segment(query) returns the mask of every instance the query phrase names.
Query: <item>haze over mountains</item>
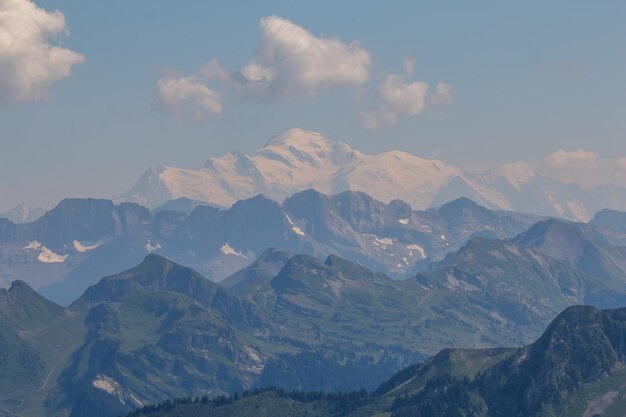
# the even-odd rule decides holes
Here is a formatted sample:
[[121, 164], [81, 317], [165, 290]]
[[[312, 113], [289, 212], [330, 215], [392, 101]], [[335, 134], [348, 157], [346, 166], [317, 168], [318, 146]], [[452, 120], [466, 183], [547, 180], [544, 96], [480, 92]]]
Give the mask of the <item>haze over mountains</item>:
[[626, 373], [622, 364], [626, 356], [626, 347], [623, 336], [626, 329], [626, 309], [598, 310], [590, 307], [576, 306], [567, 309], [555, 319], [535, 342], [521, 348], [485, 349], [447, 349], [425, 362], [403, 369], [371, 393], [364, 391], [322, 393], [316, 392], [291, 392], [272, 389], [249, 391], [241, 397], [222, 398], [212, 401], [208, 397], [198, 401], [183, 398], [144, 408], [127, 416], [174, 417], [239, 417], [258, 416], [287, 417], [305, 415], [313, 417], [366, 416], [412, 417], [543, 417], [547, 416], [564, 417], [621, 417], [626, 406], [625, 387]]
[[[399, 199], [386, 204], [362, 192], [343, 192], [332, 196], [308, 189], [290, 196], [282, 204], [260, 195], [222, 209], [186, 199], [173, 200], [152, 211], [142, 205], [93, 199], [67, 199], [32, 223], [16, 223], [0, 218], [0, 272], [8, 290], [0, 291], [0, 351], [7, 360], [0, 378], [0, 415], [56, 415], [112, 417], [150, 403], [176, 397], [230, 394], [244, 390], [271, 386], [303, 390], [375, 389], [395, 372], [452, 346], [462, 348], [494, 348], [526, 345], [536, 339], [562, 310], [581, 303], [607, 309], [626, 305], [626, 212], [601, 210], [588, 224], [509, 211], [491, 210], [463, 197], [429, 210], [415, 210]], [[506, 350], [465, 352], [453, 358], [456, 367], [488, 369], [517, 352]], [[502, 407], [482, 390], [481, 382], [423, 380], [437, 391], [438, 383], [470, 394], [480, 402], [462, 402], [462, 407]], [[419, 385], [403, 407], [421, 406], [425, 392]], [[500, 382], [513, 377], [506, 368], [498, 369]], [[28, 282], [41, 293], [67, 306], [63, 308], [32, 290]]]
[[[579, 303], [610, 309], [626, 305], [626, 212], [603, 208], [587, 223], [485, 207], [464, 196], [426, 210], [417, 210], [403, 200], [380, 201], [361, 191], [345, 191], [331, 195], [309, 188], [277, 201], [261, 194], [224, 206], [184, 196], [168, 200], [151, 210], [137, 203], [95, 199], [66, 199], [34, 221], [16, 222], [0, 217], [0, 278], [7, 289], [0, 291], [0, 353], [5, 360], [0, 377], [0, 415], [66, 415], [72, 417], [112, 417], [167, 398], [224, 395], [272, 386], [288, 389], [337, 391], [381, 386], [374, 397], [363, 391], [347, 410], [317, 393], [304, 407], [325, 416], [338, 412], [382, 412], [399, 416], [421, 415], [427, 409], [445, 413], [449, 402], [468, 415], [500, 416], [508, 406], [533, 413], [545, 406], [569, 407], [571, 403], [555, 403], [554, 385], [542, 385], [540, 399], [519, 403], [508, 392], [537, 385], [524, 375], [537, 369], [552, 377], [560, 365], [544, 361], [545, 339], [519, 350], [502, 348], [531, 344], [561, 311]], [[570, 347], [594, 353], [605, 374], [620, 382], [623, 375], [614, 368], [622, 354], [613, 329], [608, 329], [610, 343], [597, 351], [576, 339]], [[289, 136], [273, 140], [264, 155], [279, 165], [297, 153]], [[302, 407], [292, 396], [269, 391], [256, 396], [257, 406]], [[569, 314], [592, 322], [599, 318], [619, 327], [623, 316], [582, 309]], [[567, 386], [565, 399], [598, 382], [598, 374], [590, 374]], [[332, 149], [349, 159], [358, 153], [334, 144]], [[228, 401], [234, 407], [212, 411], [238, 414], [243, 403]], [[429, 361], [408, 368], [383, 383], [398, 370], [434, 355]], [[311, 171], [328, 159], [319, 157], [307, 169]], [[502, 390], [498, 398], [488, 392], [489, 385]], [[442, 388], [459, 396], [441, 396]], [[566, 329], [579, 331], [566, 319]], [[272, 153], [287, 151], [282, 160]], [[580, 369], [568, 368], [576, 379]], [[355, 398], [353, 394], [336, 394], [341, 398]], [[532, 365], [524, 361], [533, 352]], [[614, 392], [597, 388], [604, 396]], [[402, 388], [408, 393], [396, 400]], [[394, 168], [388, 160], [380, 166]], [[438, 352], [451, 346], [459, 350]]]
[[364, 193], [346, 192], [332, 196], [309, 190], [291, 196], [282, 205], [261, 195], [237, 203], [227, 210], [208, 206], [180, 205], [181, 201], [174, 201], [169, 207], [186, 210], [193, 207], [190, 212], [161, 209], [151, 212], [146, 208], [133, 203], [115, 204], [108, 200], [84, 199], [66, 199], [35, 222], [18, 224], [0, 218], [0, 278], [6, 287], [15, 279], [23, 280], [57, 302], [67, 304], [102, 276], [118, 272], [140, 262], [147, 253], [157, 253], [194, 268], [217, 282], [247, 265], [269, 247], [323, 258], [335, 254], [396, 278], [403, 278], [456, 250], [470, 238], [479, 235], [501, 238], [514, 237], [542, 218], [519, 213], [488, 210], [467, 199], [456, 200], [439, 208], [415, 212], [407, 203], [397, 200], [385, 205]]
[[443, 2], [247, 2], [125, 2], [121, 8], [110, 2], [0, 0], [0, 417], [626, 417], [626, 70], [626, 2], [514, 2], [450, 4]]
[[[0, 411], [7, 414], [111, 417], [144, 405], [173, 397], [229, 394], [248, 389], [272, 386], [304, 390], [345, 390], [363, 387], [373, 390], [397, 370], [428, 357], [449, 346], [472, 348], [525, 345], [535, 339], [561, 310], [580, 302], [609, 308], [626, 302], [626, 286], [582, 272], [535, 251], [504, 240], [476, 238], [436, 268], [401, 282], [331, 254], [326, 260], [269, 249], [251, 265], [218, 285], [190, 269], [156, 255], [148, 255], [140, 264], [124, 272], [103, 278], [65, 309], [43, 298], [22, 281], [15, 281], [8, 290], [0, 290], [0, 348], [5, 360], [0, 377]], [[455, 369], [485, 369], [513, 354], [525, 359], [513, 350], [467, 352], [456, 359]], [[392, 382], [392, 389], [408, 380], [406, 371]], [[423, 384], [410, 389], [418, 394]], [[610, 355], [597, 360], [612, 360]]]
[[328, 140], [318, 133], [299, 129], [292, 129], [272, 139], [256, 153], [249, 156], [232, 151], [221, 157], [210, 159], [197, 169], [185, 169], [166, 166], [156, 166], [149, 169], [130, 190], [120, 197], [121, 201], [137, 202], [150, 208], [156, 207], [169, 200], [184, 197], [226, 207], [241, 199], [249, 198], [261, 193], [279, 202], [297, 192], [312, 188], [328, 194], [349, 190], [366, 192], [376, 199], [387, 202], [397, 199], [403, 200], [416, 209], [423, 209], [443, 204], [458, 197], [467, 197], [489, 208], [513, 210], [584, 221], [588, 221], [600, 209], [626, 210], [626, 188], [615, 186], [601, 186], [589, 189], [540, 174], [528, 164], [521, 162], [500, 166], [477, 174], [441, 161], [425, 159], [400, 151], [391, 151], [373, 155], [366, 155], [343, 143]]

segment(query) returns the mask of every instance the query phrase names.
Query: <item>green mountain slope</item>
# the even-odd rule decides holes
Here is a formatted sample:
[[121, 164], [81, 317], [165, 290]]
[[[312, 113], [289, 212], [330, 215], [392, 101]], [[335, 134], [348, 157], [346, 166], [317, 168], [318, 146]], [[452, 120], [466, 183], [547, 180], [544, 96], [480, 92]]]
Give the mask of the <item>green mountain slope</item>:
[[10, 416], [18, 412], [24, 416], [44, 415], [43, 403], [56, 378], [65, 364], [69, 355], [78, 345], [83, 333], [80, 314], [68, 313], [61, 307], [47, 300], [21, 281], [15, 281], [8, 290], [0, 289], [0, 412]]
[[77, 300], [70, 306], [74, 310], [85, 309], [100, 303], [118, 301], [132, 295], [160, 292], [173, 292], [187, 296], [207, 307], [218, 311], [226, 318], [242, 326], [256, 326], [261, 325], [261, 318], [254, 310], [252, 305], [241, 300], [222, 287], [205, 278], [194, 270], [177, 264], [157, 255], [148, 255], [141, 264], [123, 273], [103, 278], [97, 284], [92, 286]]
[[[625, 287], [606, 283], [601, 279], [581, 271], [531, 249], [518, 246], [510, 242], [476, 237], [459, 251], [429, 271], [418, 275], [416, 280], [426, 287], [433, 290], [433, 294], [446, 289], [445, 301], [439, 301], [439, 309], [451, 311], [461, 309], [465, 311], [471, 323], [488, 326], [498, 334], [497, 339], [488, 341], [491, 346], [506, 346], [503, 337], [518, 341], [514, 344], [523, 344], [536, 337], [559, 312], [568, 306], [575, 304], [592, 303], [602, 307], [612, 307], [619, 303], [614, 301], [623, 299]], [[483, 339], [489, 335], [482, 327], [475, 333]]]
[[[24, 415], [113, 416], [161, 399], [184, 396], [212, 396], [271, 386], [308, 391], [341, 391], [360, 388], [372, 390], [399, 370], [453, 345], [459, 348], [436, 355], [413, 376], [409, 370], [389, 382], [388, 391], [414, 396], [432, 385], [431, 377], [439, 375], [444, 384], [464, 378], [473, 385], [476, 375], [512, 353], [509, 349], [477, 352], [468, 348], [524, 345], [535, 339], [560, 311], [573, 304], [593, 302], [611, 305], [625, 296], [618, 287], [530, 248], [519, 247], [510, 241], [474, 238], [457, 253], [412, 279], [400, 281], [333, 255], [325, 260], [268, 249], [253, 265], [228, 278], [224, 286], [211, 282], [193, 270], [156, 255], [148, 255], [141, 264], [122, 273], [103, 278], [66, 310], [46, 301], [20, 282], [9, 293], [32, 295], [3, 310], [9, 353], [14, 370], [10, 378], [21, 378], [23, 386], [19, 404], [5, 396], [8, 409], [22, 411]], [[41, 364], [31, 369], [16, 354], [26, 354], [34, 348], [31, 365]], [[7, 306], [19, 298], [5, 297]], [[485, 400], [478, 390], [471, 395]], [[395, 400], [383, 395], [386, 404]]]
[[539, 222], [529, 229], [511, 240], [521, 246], [530, 247], [562, 262], [610, 282], [626, 283], [626, 248], [610, 244], [597, 239], [584, 225], [569, 223], [554, 219]]
[[285, 392], [274, 390], [248, 393], [242, 397], [221, 398], [213, 401], [185, 399], [163, 403], [130, 413], [129, 417], [145, 416], [158, 417], [195, 417], [224, 416], [237, 417], [257, 415], [272, 415], [276, 417], [306, 416], [399, 417], [421, 416], [528, 417], [563, 417], [622, 416], [626, 400], [626, 373], [622, 365], [626, 355], [626, 309], [606, 310], [577, 306], [567, 309], [559, 315], [535, 343], [519, 349], [493, 350], [444, 351], [424, 363], [403, 370], [373, 393], [334, 393], [330, 394]]

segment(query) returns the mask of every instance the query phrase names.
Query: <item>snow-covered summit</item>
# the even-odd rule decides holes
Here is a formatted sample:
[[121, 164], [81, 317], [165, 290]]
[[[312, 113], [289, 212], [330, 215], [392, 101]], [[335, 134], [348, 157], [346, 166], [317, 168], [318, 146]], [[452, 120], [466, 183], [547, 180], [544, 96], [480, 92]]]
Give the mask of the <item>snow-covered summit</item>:
[[210, 158], [199, 169], [186, 169], [170, 167], [153, 167], [146, 172], [132, 189], [121, 198], [154, 207], [174, 198], [185, 197], [204, 201], [223, 206], [229, 206], [238, 200], [262, 193], [273, 199], [281, 200], [296, 192], [311, 188], [328, 193], [350, 190], [365, 191], [384, 201], [402, 197], [419, 208], [430, 204], [438, 189], [448, 183], [452, 177], [463, 174], [459, 168], [451, 167], [440, 161], [426, 160], [398, 150], [375, 155], [366, 155], [342, 142], [329, 140], [319, 133], [301, 129], [292, 129], [272, 138], [266, 145], [253, 155], [244, 155], [237, 152], [230, 152], [220, 157]]
[[580, 220], [588, 220], [589, 214], [603, 208], [626, 209], [626, 190], [613, 188], [591, 191], [537, 174], [529, 164], [521, 162], [496, 167], [481, 173], [472, 173], [438, 160], [425, 159], [402, 151], [390, 151], [368, 156], [342, 142], [328, 139], [319, 133], [302, 129], [292, 129], [273, 137], [253, 155], [245, 155], [233, 150], [222, 156], [209, 159], [198, 169], [188, 169], [163, 166], [150, 168], [121, 199], [135, 202], [154, 208], [169, 200], [183, 197], [227, 207], [239, 200], [262, 194], [279, 201], [297, 192], [312, 188], [328, 194], [349, 190], [366, 192], [376, 199], [386, 202], [396, 199], [404, 200], [417, 209], [427, 208], [460, 197], [468, 197], [488, 207], [526, 211], [547, 215], [555, 215]]

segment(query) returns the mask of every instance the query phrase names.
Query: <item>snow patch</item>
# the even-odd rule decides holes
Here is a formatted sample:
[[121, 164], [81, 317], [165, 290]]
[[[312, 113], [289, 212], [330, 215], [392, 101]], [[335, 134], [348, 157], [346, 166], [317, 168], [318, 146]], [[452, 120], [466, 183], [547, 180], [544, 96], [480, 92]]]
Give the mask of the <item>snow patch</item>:
[[[108, 376], [102, 374], [98, 374], [92, 382], [92, 386], [97, 389], [101, 390], [115, 397], [119, 400], [122, 405], [126, 404], [125, 400], [124, 400], [127, 395], [121, 385], [112, 378]], [[135, 406], [139, 406], [143, 403], [135, 396], [129, 393], [130, 398]]]
[[99, 242], [93, 245], [84, 245], [80, 242], [74, 239], [73, 244], [74, 248], [79, 252], [82, 253], [95, 249], [99, 246], [100, 246], [101, 242]]
[[24, 249], [39, 250], [42, 248], [42, 244], [40, 242], [36, 241], [33, 241], [24, 246]]
[[328, 283], [330, 286], [336, 298], [341, 298], [341, 290], [343, 286], [343, 283], [339, 281], [329, 281]]
[[147, 252], [150, 253], [151, 253], [160, 249], [161, 249], [161, 245], [157, 242], [154, 246], [151, 242], [152, 241], [148, 241], [144, 246]]
[[224, 243], [220, 248], [220, 250], [223, 254], [228, 255], [233, 255], [245, 258], [249, 258], [229, 245], [229, 243]]
[[63, 263], [69, 255], [60, 255], [52, 251], [43, 245], [38, 241], [33, 241], [24, 246], [24, 249], [34, 250], [39, 252], [37, 259], [43, 263]]
[[418, 251], [420, 254], [422, 258], [426, 258], [425, 252], [424, 248], [419, 245], [415, 244], [409, 244], [408, 246], [407, 244], [407, 249], [411, 251]]
[[256, 350], [250, 346], [244, 345], [243, 348], [245, 354], [250, 361], [250, 365], [246, 367], [247, 371], [257, 374], [259, 374], [263, 371], [265, 364], [264, 360], [260, 357]]
[[63, 263], [69, 255], [60, 255], [53, 252], [47, 248], [46, 247], [42, 247], [42, 251], [41, 252], [38, 256], [38, 260], [41, 262], [46, 263]]
[[297, 234], [301, 236], [306, 236], [304, 232], [298, 227], [296, 226], [288, 215], [286, 215], [286, 217], [291, 227], [292, 232], [293, 231]]
[[398, 222], [404, 225], [407, 225], [409, 223], [409, 219], [407, 218], [402, 218], [398, 220]]
[[98, 375], [92, 382], [93, 386], [110, 394], [114, 395], [116, 391], [119, 387], [119, 384], [111, 378], [107, 376], [103, 375]]
[[368, 236], [373, 238], [374, 240], [374, 244], [378, 246], [382, 246], [385, 247], [389, 245], [393, 245], [394, 244], [393, 239], [389, 238], [382, 238], [382, 239], [375, 235], [369, 234], [365, 234], [365, 236]]

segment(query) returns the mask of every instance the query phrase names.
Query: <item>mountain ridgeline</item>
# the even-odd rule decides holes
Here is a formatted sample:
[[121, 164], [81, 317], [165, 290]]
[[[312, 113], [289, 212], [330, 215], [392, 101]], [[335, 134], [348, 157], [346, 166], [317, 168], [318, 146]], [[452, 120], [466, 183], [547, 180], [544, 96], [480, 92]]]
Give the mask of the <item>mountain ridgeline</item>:
[[[590, 415], [608, 413], [622, 403], [621, 385], [608, 390], [605, 382], [621, 378], [622, 310], [604, 311], [572, 305], [588, 304], [602, 309], [626, 306], [626, 250], [618, 243], [623, 229], [619, 213], [601, 213], [590, 223], [576, 223], [511, 212], [491, 211], [464, 197], [432, 210], [416, 211], [400, 200], [384, 204], [363, 193], [348, 192], [330, 196], [311, 190], [296, 194], [280, 204], [261, 196], [239, 202], [227, 209], [180, 201], [184, 211], [151, 211], [133, 203], [115, 204], [106, 200], [66, 200], [32, 224], [0, 221], [0, 268], [6, 277], [38, 273], [61, 281], [38, 289], [43, 293], [65, 294], [67, 308], [46, 299], [21, 280], [0, 292], [0, 415], [95, 417], [113, 417], [138, 408], [165, 415], [231, 415], [321, 415], [468, 416], [533, 415]], [[242, 263], [242, 267], [217, 284], [201, 273], [222, 264], [222, 273]], [[148, 406], [168, 399], [191, 397], [200, 401], [179, 400], [159, 407]], [[403, 280], [388, 272], [404, 270]], [[83, 294], [70, 298], [68, 287]], [[246, 391], [243, 399], [228, 397]], [[201, 265], [201, 272], [187, 265]]]
[[499, 166], [477, 173], [436, 160], [427, 159], [401, 151], [390, 151], [372, 155], [366, 155], [344, 143], [330, 140], [318, 133], [301, 129], [292, 129], [275, 137], [251, 156], [229, 151], [223, 156], [209, 159], [197, 169], [184, 169], [168, 166], [158, 166], [148, 169], [131, 189], [121, 197], [126, 201], [136, 202], [151, 208], [158, 207], [168, 200], [182, 198], [205, 201], [217, 206], [228, 207], [238, 200], [247, 199], [259, 194], [281, 201], [293, 194], [309, 188], [314, 188], [328, 194], [338, 193], [349, 190], [369, 192], [375, 199], [387, 202], [400, 198], [418, 210], [436, 206], [461, 197], [467, 197], [489, 208], [521, 211], [582, 221], [588, 221], [596, 211], [607, 208], [626, 211], [626, 189], [619, 186], [600, 186], [590, 189], [541, 174], [525, 161]]
[[542, 218], [519, 213], [488, 210], [467, 199], [460, 199], [435, 209], [417, 211], [397, 199], [386, 205], [363, 193], [347, 192], [331, 196], [309, 190], [291, 196], [281, 204], [260, 195], [237, 203], [227, 209], [189, 202], [177, 202], [153, 212], [144, 207], [130, 203], [115, 204], [108, 200], [84, 199], [67, 199], [32, 223], [14, 223], [0, 218], [0, 283], [8, 287], [13, 280], [22, 280], [56, 302], [67, 305], [101, 277], [127, 269], [137, 264], [149, 253], [156, 253], [191, 267], [213, 280], [218, 281], [247, 266], [269, 247], [322, 258], [335, 254], [396, 278], [406, 278], [462, 246], [472, 237], [477, 235], [504, 238], [514, 237]]
[[[594, 275], [540, 252], [554, 247], [532, 243], [552, 241], [546, 236], [571, 225], [560, 225], [555, 229], [541, 223], [528, 231], [534, 238], [522, 236], [505, 240], [475, 237], [452, 256], [407, 280], [396, 280], [335, 255], [322, 259], [269, 248], [247, 267], [217, 284], [191, 269], [154, 254], [146, 256], [140, 264], [124, 272], [100, 279], [66, 309], [44, 299], [20, 281], [3, 293], [2, 353], [10, 365], [0, 379], [0, 409], [26, 415], [113, 416], [172, 397], [214, 397], [272, 386], [286, 390], [339, 392], [359, 388], [377, 391], [394, 413], [422, 406], [422, 396], [433, 398], [441, 387], [461, 397], [437, 399], [437, 408], [451, 400], [482, 410], [494, 410], [501, 405], [464, 379], [475, 370], [497, 372], [494, 364], [519, 353], [514, 349], [486, 349], [491, 347], [525, 345], [539, 336], [558, 313], [574, 304], [589, 303], [601, 307], [618, 307], [626, 297], [619, 273], [607, 277]], [[335, 401], [350, 399], [351, 408], [371, 399], [361, 393], [325, 397], [327, 416], [342, 408]], [[263, 390], [262, 399], [298, 402], [299, 394]], [[432, 356], [427, 367], [411, 366], [384, 384], [392, 373]], [[430, 378], [445, 370], [458, 372], [442, 380]], [[412, 386], [435, 390], [403, 394]], [[418, 375], [409, 382], [403, 378], [419, 368]], [[437, 353], [451, 345], [462, 349]], [[565, 253], [574, 253], [570, 247], [563, 247]], [[569, 236], [572, 247], [580, 246]], [[380, 393], [395, 390], [389, 397]]]
[[153, 417], [226, 417], [270, 416], [279, 417], [311, 416], [328, 417], [334, 416], [447, 417], [535, 417], [543, 416], [584, 417], [598, 416], [620, 417], [626, 405], [626, 372], [622, 366], [626, 357], [626, 309], [600, 310], [591, 307], [575, 306], [567, 309], [555, 319], [537, 341], [527, 346], [515, 349], [445, 350], [427, 361], [402, 370], [373, 392], [338, 392], [325, 394], [314, 392], [292, 392], [274, 389], [250, 391], [241, 396], [210, 400], [206, 398], [168, 401], [131, 412], [128, 417], [148, 416]]

